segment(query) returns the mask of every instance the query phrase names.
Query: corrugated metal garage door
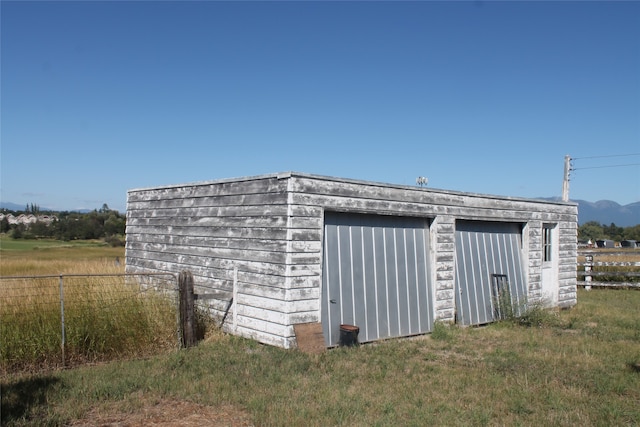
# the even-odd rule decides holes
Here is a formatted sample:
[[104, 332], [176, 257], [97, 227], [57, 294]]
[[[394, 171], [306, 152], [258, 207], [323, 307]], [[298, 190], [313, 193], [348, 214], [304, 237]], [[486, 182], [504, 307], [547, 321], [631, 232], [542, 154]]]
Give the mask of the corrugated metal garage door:
[[322, 323], [326, 344], [331, 347], [339, 343], [339, 329], [341, 324], [351, 324], [360, 327], [359, 342], [365, 342], [390, 337], [406, 336], [430, 332], [433, 324], [433, 313], [428, 261], [429, 235], [427, 219], [325, 212], [322, 306]]
[[456, 322], [465, 325], [485, 324], [509, 315], [514, 309], [516, 316], [523, 309], [526, 301], [526, 285], [522, 265], [522, 228], [520, 224], [471, 221], [456, 221], [456, 281], [457, 285], [456, 302]]

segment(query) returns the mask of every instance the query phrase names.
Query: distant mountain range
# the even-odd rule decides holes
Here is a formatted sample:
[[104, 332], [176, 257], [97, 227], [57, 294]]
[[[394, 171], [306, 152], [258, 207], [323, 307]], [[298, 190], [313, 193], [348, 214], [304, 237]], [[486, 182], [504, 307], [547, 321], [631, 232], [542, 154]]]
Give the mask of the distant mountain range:
[[[595, 202], [591, 202], [583, 200], [572, 200], [570, 201], [578, 204], [578, 224], [582, 225], [590, 221], [594, 221], [608, 226], [612, 223], [620, 227], [630, 227], [640, 224], [640, 201], [625, 205], [621, 205], [616, 202], [608, 200], [602, 200]], [[558, 197], [539, 198], [543, 200], [557, 201], [562, 200]]]
[[640, 202], [631, 203], [623, 206], [613, 201], [607, 200], [602, 200], [595, 202], [590, 202], [582, 200], [572, 200], [578, 204], [578, 221], [580, 225], [590, 221], [595, 221], [601, 224], [608, 225], [612, 223], [620, 227], [628, 227], [640, 224]]
[[[10, 202], [0, 202], [0, 209], [5, 209], [15, 211], [25, 211], [27, 205], [21, 205]], [[93, 209], [73, 209], [68, 211], [72, 212], [87, 213], [93, 211]], [[46, 212], [55, 211], [49, 208], [38, 206], [39, 210], [42, 212]]]
[[[590, 221], [595, 221], [601, 224], [608, 225], [614, 222], [616, 226], [627, 227], [634, 226], [640, 224], [640, 202], [631, 203], [623, 206], [613, 201], [607, 200], [601, 200], [596, 202], [592, 202], [581, 200], [572, 200], [578, 204], [579, 213], [578, 216], [578, 221], [580, 225]], [[0, 208], [16, 211], [23, 211], [26, 206], [8, 202], [0, 202]], [[73, 211], [84, 213], [89, 212], [92, 210], [85, 209]], [[551, 200], [556, 201], [560, 199], [556, 198], [542, 198], [545, 200]], [[51, 209], [40, 207], [40, 211], [50, 211]]]

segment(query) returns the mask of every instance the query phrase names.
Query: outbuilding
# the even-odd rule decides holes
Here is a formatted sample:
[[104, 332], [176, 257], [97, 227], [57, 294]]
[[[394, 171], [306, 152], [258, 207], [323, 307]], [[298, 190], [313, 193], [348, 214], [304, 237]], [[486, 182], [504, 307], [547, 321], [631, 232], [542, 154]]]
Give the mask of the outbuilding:
[[601, 239], [603, 240], [598, 240], [597, 239], [596, 244], [598, 248], [613, 248], [615, 247], [615, 243], [613, 240], [605, 239]]
[[213, 314], [224, 320], [223, 328], [229, 332], [285, 348], [296, 347], [295, 325], [320, 324], [326, 347], [339, 345], [341, 324], [359, 327], [359, 342], [431, 333], [435, 321], [454, 322], [464, 325], [485, 324], [536, 303], [565, 308], [576, 304], [577, 227], [577, 205], [573, 203], [475, 194], [289, 172], [277, 174], [130, 190], [127, 201], [126, 268], [128, 273], [192, 271], [198, 292], [235, 295], [231, 311], [229, 298], [204, 300]]

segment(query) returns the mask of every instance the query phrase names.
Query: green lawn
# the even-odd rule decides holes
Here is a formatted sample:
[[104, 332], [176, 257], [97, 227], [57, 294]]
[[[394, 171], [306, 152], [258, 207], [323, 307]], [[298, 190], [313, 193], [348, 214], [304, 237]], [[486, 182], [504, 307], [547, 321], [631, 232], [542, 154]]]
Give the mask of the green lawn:
[[66, 242], [58, 240], [48, 239], [14, 239], [3, 234], [0, 234], [0, 251], [27, 251], [53, 248], [96, 247], [107, 246], [104, 242], [96, 240], [94, 241], [76, 241]]

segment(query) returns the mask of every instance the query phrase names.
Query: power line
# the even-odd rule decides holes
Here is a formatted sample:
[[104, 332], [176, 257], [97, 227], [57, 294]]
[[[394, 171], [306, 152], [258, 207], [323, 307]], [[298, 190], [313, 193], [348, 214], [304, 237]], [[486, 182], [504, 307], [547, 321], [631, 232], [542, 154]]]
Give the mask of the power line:
[[594, 156], [582, 157], [577, 157], [571, 158], [571, 160], [592, 159], [600, 158], [619, 157], [640, 156], [640, 153], [629, 153], [631, 154], [627, 154], [607, 155]]
[[573, 168], [572, 166], [571, 171], [572, 171], [588, 169], [593, 169], [608, 168], [619, 167], [636, 166], [640, 165], [640, 163], [633, 163], [629, 164], [620, 164], [616, 165], [598, 166], [587, 167]]
[[614, 157], [625, 157], [640, 156], [640, 153], [631, 153], [627, 154], [604, 155], [576, 158], [566, 155], [564, 161], [564, 175], [562, 191], [562, 201], [569, 201], [569, 185], [571, 172], [579, 170], [611, 168], [617, 168], [635, 166], [640, 166], [640, 163], [633, 163], [612, 165], [594, 166], [581, 167], [575, 168], [573, 164], [573, 160], [586, 159], [611, 158]]

